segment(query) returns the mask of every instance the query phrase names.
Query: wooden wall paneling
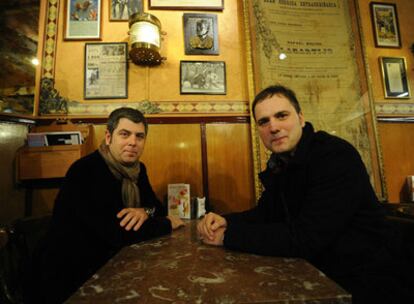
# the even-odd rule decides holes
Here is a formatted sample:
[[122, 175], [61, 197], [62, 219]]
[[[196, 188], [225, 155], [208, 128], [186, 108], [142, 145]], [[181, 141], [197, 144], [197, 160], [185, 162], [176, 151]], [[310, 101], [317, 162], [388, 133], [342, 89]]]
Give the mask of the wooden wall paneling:
[[98, 149], [100, 144], [101, 144], [105, 137], [106, 125], [107, 124], [98, 124], [100, 125], [95, 124], [94, 127], [94, 133], [93, 144], [94, 150]]
[[255, 205], [253, 186], [251, 142], [250, 137], [250, 124], [236, 124], [218, 123], [216, 124], [207, 124], [206, 129], [208, 178], [210, 205], [216, 213], [225, 213], [245, 210], [250, 208]]
[[190, 184], [190, 188], [191, 196], [203, 196], [201, 147], [200, 128], [199, 124], [157, 124], [159, 125], [149, 124], [148, 136], [145, 149], [141, 160], [146, 165], [150, 181], [159, 199], [163, 200], [167, 193], [167, 185], [170, 183], [186, 183]]
[[211, 210], [210, 203], [209, 189], [208, 178], [208, 167], [207, 150], [206, 129], [206, 123], [202, 122], [204, 123], [200, 123], [201, 146], [202, 166], [202, 179], [204, 192], [204, 196], [206, 200], [206, 204], [205, 207], [207, 213]]
[[[192, 196], [205, 196], [210, 198], [211, 205], [216, 212], [222, 213], [245, 210], [252, 207], [255, 203], [253, 188], [253, 183], [251, 149], [251, 143], [249, 130], [250, 126], [247, 121], [224, 122], [226, 123], [197, 121], [193, 123], [168, 123], [150, 124], [146, 146], [141, 160], [146, 164], [150, 181], [159, 199], [164, 200], [167, 193], [167, 184], [172, 183], [189, 183]], [[34, 207], [33, 214], [40, 214], [48, 209], [52, 209], [54, 199], [57, 193], [57, 189], [43, 189], [34, 191], [33, 196]], [[94, 124], [93, 148], [97, 149], [104, 137], [106, 126], [102, 124]]]
[[388, 201], [394, 203], [403, 202], [407, 201], [406, 177], [409, 175], [414, 175], [414, 123], [379, 122], [378, 125], [380, 142], [382, 149], [385, 179], [388, 195]]

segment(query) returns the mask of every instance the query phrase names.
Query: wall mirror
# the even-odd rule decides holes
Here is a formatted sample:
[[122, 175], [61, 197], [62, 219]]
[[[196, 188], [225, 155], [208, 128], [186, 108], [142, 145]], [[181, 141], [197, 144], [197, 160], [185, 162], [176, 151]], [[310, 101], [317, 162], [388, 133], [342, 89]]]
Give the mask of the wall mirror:
[[0, 98], [0, 114], [3, 113], [32, 115], [34, 106], [35, 84], [35, 80], [37, 60], [39, 16], [40, 0], [8, 0], [0, 2]]

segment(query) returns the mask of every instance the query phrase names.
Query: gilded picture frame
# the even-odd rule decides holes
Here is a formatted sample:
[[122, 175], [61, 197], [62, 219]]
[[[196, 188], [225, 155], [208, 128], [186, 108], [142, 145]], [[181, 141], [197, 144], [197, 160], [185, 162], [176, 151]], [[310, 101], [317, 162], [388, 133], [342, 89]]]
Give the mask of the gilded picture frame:
[[149, 8], [152, 9], [182, 10], [187, 9], [196, 10], [224, 10], [224, 0], [149, 0]]
[[408, 78], [407, 74], [406, 61], [404, 57], [381, 57], [379, 58], [382, 74], [382, 78], [385, 98], [406, 99], [410, 98], [410, 90]]
[[376, 47], [401, 48], [401, 40], [398, 22], [398, 18], [396, 5], [392, 3], [383, 3], [371, 2], [370, 5], [372, 22]]

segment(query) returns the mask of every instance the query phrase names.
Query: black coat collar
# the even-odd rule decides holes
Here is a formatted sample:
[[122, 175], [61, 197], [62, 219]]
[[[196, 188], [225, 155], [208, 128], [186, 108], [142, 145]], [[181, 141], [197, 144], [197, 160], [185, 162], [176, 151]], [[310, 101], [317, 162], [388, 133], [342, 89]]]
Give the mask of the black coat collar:
[[290, 167], [295, 166], [299, 166], [305, 163], [307, 158], [309, 154], [309, 147], [315, 134], [314, 129], [311, 123], [306, 122], [304, 127], [302, 128], [303, 132], [300, 140], [297, 146], [293, 156], [288, 159], [286, 165], [285, 162], [286, 157], [280, 157], [273, 153], [269, 159], [266, 169], [259, 174], [260, 179], [265, 188], [269, 186], [275, 175], [273, 166], [277, 163], [276, 166], [281, 163], [284, 163], [281, 165], [285, 170], [288, 166]]

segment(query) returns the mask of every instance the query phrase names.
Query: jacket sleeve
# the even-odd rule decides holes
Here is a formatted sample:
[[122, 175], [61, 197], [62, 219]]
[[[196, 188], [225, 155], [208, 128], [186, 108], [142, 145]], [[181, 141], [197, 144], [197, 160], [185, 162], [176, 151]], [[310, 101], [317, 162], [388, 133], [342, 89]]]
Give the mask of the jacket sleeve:
[[141, 162], [141, 170], [138, 182], [141, 194], [141, 204], [145, 207], [155, 207], [155, 217], [167, 216], [167, 209], [156, 196], [153, 190], [148, 177], [147, 172], [145, 165]]
[[263, 205], [264, 198], [266, 195], [266, 191], [265, 191], [262, 196], [259, 200], [257, 206], [249, 210], [248, 210], [241, 212], [230, 213], [222, 216], [226, 219], [227, 222], [242, 224], [241, 223], [255, 224], [259, 224], [264, 222], [266, 218], [266, 212], [264, 204]]
[[319, 153], [310, 164], [308, 175], [304, 189], [297, 189], [297, 191], [304, 191], [304, 200], [301, 204], [302, 208], [291, 221], [267, 221], [263, 219], [261, 223], [254, 223], [238, 220], [234, 221], [230, 219], [225, 233], [224, 244], [227, 248], [259, 254], [277, 256], [311, 258], [320, 253], [340, 236], [354, 220], [354, 216], [358, 209], [362, 196], [367, 193], [372, 193], [373, 197], [364, 197], [368, 200], [375, 200], [375, 195], [371, 187], [367, 173], [357, 151], [350, 146], [343, 149], [333, 149], [324, 153]]

